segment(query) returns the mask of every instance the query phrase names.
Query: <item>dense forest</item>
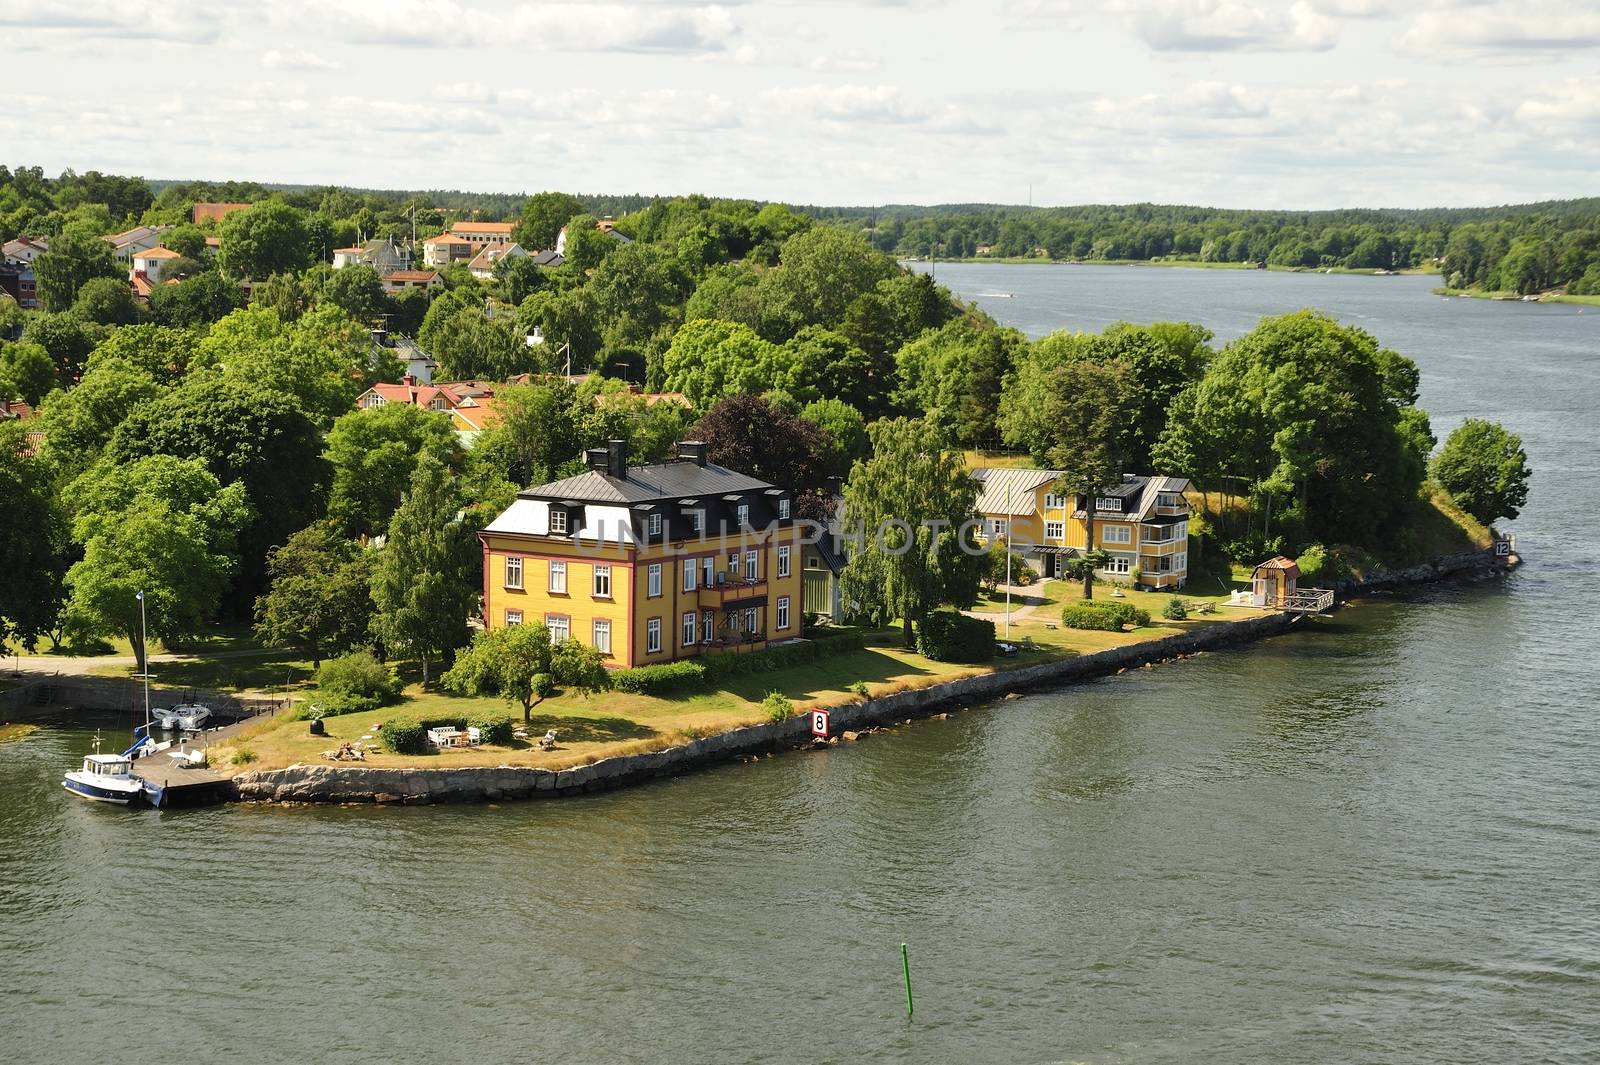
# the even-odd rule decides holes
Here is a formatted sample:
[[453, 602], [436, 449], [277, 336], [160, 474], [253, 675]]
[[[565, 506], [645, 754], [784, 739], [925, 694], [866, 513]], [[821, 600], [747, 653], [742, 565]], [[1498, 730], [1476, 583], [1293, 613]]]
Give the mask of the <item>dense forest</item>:
[[1501, 207], [1415, 210], [1251, 211], [1146, 204], [1044, 208], [962, 205], [942, 207], [810, 208], [817, 218], [866, 227], [877, 247], [901, 256], [973, 257], [980, 255], [1110, 261], [1170, 259], [1308, 269], [1437, 269], [1451, 287], [1532, 293], [1563, 286], [1573, 294], [1600, 294], [1600, 198]]

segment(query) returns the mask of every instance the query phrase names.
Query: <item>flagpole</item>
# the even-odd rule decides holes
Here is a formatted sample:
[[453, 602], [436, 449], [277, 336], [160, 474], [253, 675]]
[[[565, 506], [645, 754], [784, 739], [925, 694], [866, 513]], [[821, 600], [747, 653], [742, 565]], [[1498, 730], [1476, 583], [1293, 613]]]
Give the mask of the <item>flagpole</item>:
[[148, 657], [148, 648], [146, 630], [146, 607], [144, 594], [142, 590], [135, 593], [140, 605], [141, 617], [141, 633], [140, 652], [145, 724], [145, 735], [148, 739], [150, 723]]
[[1014, 516], [1011, 511], [1011, 486], [1008, 481], [1006, 495], [1006, 508], [1007, 514], [1005, 551], [1006, 549], [1006, 606], [1004, 628], [1004, 639], [1009, 643], [1009, 630], [1011, 606], [1012, 563], [1011, 559], [1012, 527]]

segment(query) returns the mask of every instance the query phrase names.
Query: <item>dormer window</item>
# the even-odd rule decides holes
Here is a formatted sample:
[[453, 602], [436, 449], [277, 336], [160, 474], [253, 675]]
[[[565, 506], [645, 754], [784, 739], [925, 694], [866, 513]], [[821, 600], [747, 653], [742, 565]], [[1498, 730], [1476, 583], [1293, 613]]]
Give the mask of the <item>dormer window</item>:
[[742, 503], [737, 505], [736, 510], [736, 524], [741, 528], [749, 526], [750, 508], [748, 504]]
[[1098, 497], [1095, 502], [1095, 507], [1097, 511], [1112, 512], [1122, 512], [1123, 508], [1123, 500], [1119, 497]]
[[648, 535], [652, 537], [660, 536], [662, 532], [662, 515], [658, 512], [650, 514], [648, 520]]
[[698, 510], [690, 510], [687, 514], [691, 531], [698, 534], [703, 530], [704, 524], [704, 511]]
[[785, 521], [791, 517], [791, 500], [787, 497], [781, 497], [778, 501], [778, 518]]
[[549, 514], [549, 530], [552, 535], [565, 535], [568, 531], [568, 516], [566, 511], [552, 509]]

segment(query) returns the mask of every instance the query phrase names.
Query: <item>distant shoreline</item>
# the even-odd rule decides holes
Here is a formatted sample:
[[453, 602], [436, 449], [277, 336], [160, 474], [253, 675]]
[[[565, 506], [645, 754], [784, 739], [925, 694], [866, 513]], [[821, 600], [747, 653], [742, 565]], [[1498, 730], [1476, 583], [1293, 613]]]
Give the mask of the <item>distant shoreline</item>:
[[[1360, 276], [1417, 276], [1438, 275], [1438, 270], [1418, 267], [1380, 273], [1370, 269], [1345, 267], [1317, 268], [1268, 265], [1264, 267], [1242, 262], [1209, 262], [1197, 260], [1097, 260], [1049, 259], [1034, 257], [985, 257], [939, 258], [933, 264], [970, 264], [1168, 267], [1215, 270], [1258, 270], [1312, 274], [1342, 274]], [[899, 260], [903, 263], [929, 263], [926, 257], [907, 257]]]
[[1444, 297], [1468, 298], [1509, 302], [1562, 303], [1592, 306], [1600, 306], [1600, 295], [1578, 295], [1562, 293], [1548, 293], [1532, 294], [1526, 297], [1513, 292], [1463, 289], [1440, 286], [1431, 290], [1434, 294]]

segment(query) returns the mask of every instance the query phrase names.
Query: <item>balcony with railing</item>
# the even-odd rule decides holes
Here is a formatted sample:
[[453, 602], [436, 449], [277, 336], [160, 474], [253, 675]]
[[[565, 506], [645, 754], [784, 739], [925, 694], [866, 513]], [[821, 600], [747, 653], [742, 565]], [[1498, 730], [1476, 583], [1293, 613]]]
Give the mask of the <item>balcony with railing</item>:
[[765, 600], [768, 590], [766, 578], [748, 579], [719, 573], [716, 583], [699, 588], [698, 602], [701, 609], [724, 609], [748, 602]]

